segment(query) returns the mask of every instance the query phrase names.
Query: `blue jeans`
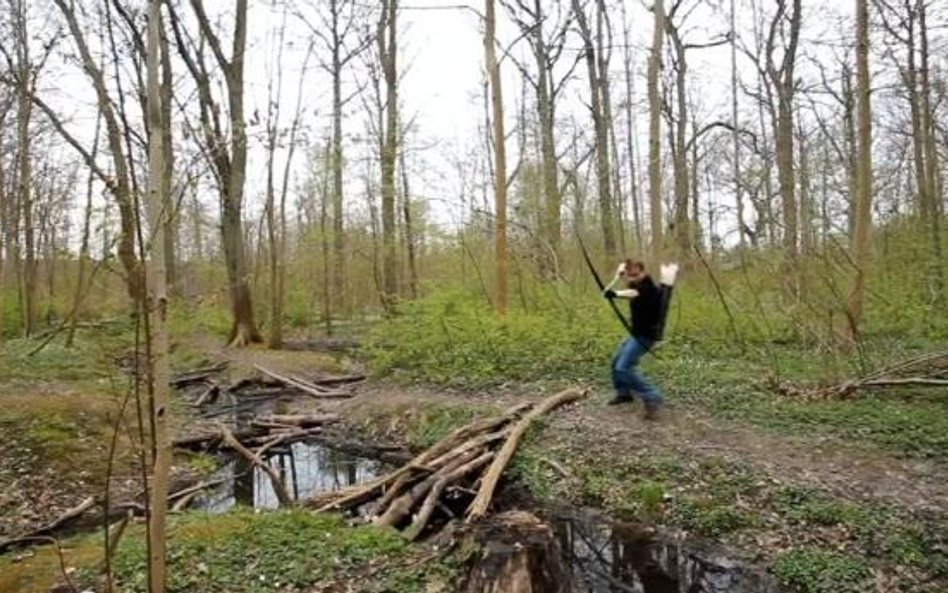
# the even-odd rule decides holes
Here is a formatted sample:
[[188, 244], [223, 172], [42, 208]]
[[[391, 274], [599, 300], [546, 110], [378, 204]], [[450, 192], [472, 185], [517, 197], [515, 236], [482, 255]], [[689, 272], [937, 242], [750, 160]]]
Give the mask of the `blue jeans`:
[[617, 397], [624, 398], [633, 398], [633, 392], [640, 394], [644, 402], [651, 405], [660, 405], [663, 400], [660, 390], [646, 379], [637, 366], [641, 358], [647, 353], [654, 343], [645, 338], [638, 338], [630, 336], [621, 345], [612, 362], [612, 378]]

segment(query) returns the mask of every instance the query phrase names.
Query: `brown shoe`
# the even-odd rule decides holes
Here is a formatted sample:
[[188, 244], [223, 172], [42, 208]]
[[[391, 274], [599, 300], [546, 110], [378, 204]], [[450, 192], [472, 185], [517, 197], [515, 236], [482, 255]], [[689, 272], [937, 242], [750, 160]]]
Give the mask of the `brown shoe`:
[[659, 421], [661, 416], [660, 412], [663, 407], [659, 404], [646, 404], [643, 419], [647, 421]]

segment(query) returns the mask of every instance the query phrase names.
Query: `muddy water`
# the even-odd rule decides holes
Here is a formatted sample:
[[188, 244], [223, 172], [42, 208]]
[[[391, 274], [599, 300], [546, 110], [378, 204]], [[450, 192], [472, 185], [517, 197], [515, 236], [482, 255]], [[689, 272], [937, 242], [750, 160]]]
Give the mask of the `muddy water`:
[[661, 540], [638, 526], [610, 522], [600, 517], [586, 514], [560, 515], [552, 522], [564, 559], [573, 577], [573, 592], [588, 593], [777, 593], [779, 589], [765, 571], [755, 566], [747, 559], [736, 559], [686, 541]]
[[[378, 461], [358, 457], [316, 443], [298, 442], [279, 450], [274, 450], [265, 460], [272, 466], [280, 469], [286, 477], [287, 488], [293, 498], [303, 498], [321, 492], [332, 491], [368, 481], [378, 476], [383, 469], [383, 464]], [[213, 512], [223, 512], [238, 504], [258, 508], [277, 508], [279, 504], [268, 476], [261, 469], [252, 467], [243, 458], [231, 458], [211, 479], [224, 479], [222, 483], [196, 500], [192, 507]]]

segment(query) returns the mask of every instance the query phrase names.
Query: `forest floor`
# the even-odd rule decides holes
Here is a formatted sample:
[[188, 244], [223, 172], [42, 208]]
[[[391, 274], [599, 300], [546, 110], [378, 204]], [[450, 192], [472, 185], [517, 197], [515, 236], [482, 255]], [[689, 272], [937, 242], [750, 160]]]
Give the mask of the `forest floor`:
[[[945, 591], [948, 585], [948, 437], [938, 431], [945, 414], [944, 402], [927, 394], [884, 395], [853, 402], [785, 402], [754, 390], [751, 375], [718, 360], [699, 365], [702, 376], [695, 377], [694, 362], [664, 358], [646, 368], [665, 388], [669, 405], [659, 422], [643, 421], [639, 405], [606, 406], [610, 394], [602, 384], [592, 385], [590, 398], [550, 415], [532, 431], [515, 464], [515, 473], [540, 506], [553, 503], [598, 508], [619, 519], [660, 526], [714, 545], [770, 570], [779, 582], [803, 592], [910, 591]], [[44, 522], [101, 488], [113, 425], [123, 390], [108, 369], [116, 360], [61, 362], [65, 352], [51, 349], [26, 363], [21, 356], [5, 356], [4, 380], [0, 384], [0, 427], [4, 435], [0, 458], [0, 539]], [[295, 400], [292, 410], [339, 412], [349, 433], [367, 440], [421, 448], [475, 416], [490, 414], [519, 401], [539, 399], [565, 386], [556, 382], [481, 390], [445, 389], [393, 381], [372, 381], [357, 386], [355, 398], [329, 401]], [[179, 349], [175, 364], [181, 371], [198, 365], [199, 360], [229, 360], [231, 377], [252, 373], [255, 364], [280, 372], [358, 371], [358, 363], [341, 354], [220, 348], [215, 342], [202, 339]], [[136, 465], [129, 444], [134, 440], [123, 423], [112, 481], [132, 495]], [[0, 558], [0, 592], [38, 590], [18, 588], [30, 570], [30, 558]], [[177, 467], [180, 474], [201, 470], [201, 460], [181, 459]], [[79, 545], [70, 560], [83, 565], [90, 553]]]

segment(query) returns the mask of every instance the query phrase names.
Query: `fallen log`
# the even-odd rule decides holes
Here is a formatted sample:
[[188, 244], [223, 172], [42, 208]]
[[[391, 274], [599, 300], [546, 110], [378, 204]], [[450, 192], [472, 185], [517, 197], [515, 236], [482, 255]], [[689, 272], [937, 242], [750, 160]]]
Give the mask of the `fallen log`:
[[17, 545], [27, 543], [34, 540], [39, 537], [45, 536], [80, 516], [94, 506], [96, 497], [90, 496], [74, 507], [69, 509], [50, 522], [22, 535], [0, 541], [0, 553], [4, 552], [8, 549]]
[[204, 381], [212, 376], [220, 373], [227, 369], [228, 365], [227, 361], [222, 361], [211, 366], [195, 369], [181, 373], [173, 377], [170, 382], [173, 387], [179, 388], [191, 383]]
[[574, 388], [563, 391], [545, 400], [523, 417], [513, 428], [510, 435], [483, 478], [477, 495], [467, 511], [468, 520], [476, 519], [484, 515], [493, 497], [493, 494], [503, 472], [511, 460], [519, 444], [530, 425], [536, 418], [559, 406], [585, 397], [587, 390]]
[[304, 428], [316, 426], [322, 426], [338, 422], [340, 417], [336, 414], [329, 414], [303, 415], [305, 414], [285, 415], [272, 414], [255, 419], [252, 423], [267, 424], [271, 424], [300, 427]]
[[219, 424], [219, 428], [223, 436], [224, 442], [246, 459], [253, 465], [261, 468], [269, 477], [275, 493], [281, 505], [286, 506], [291, 505], [293, 501], [286, 488], [285, 482], [278, 471], [242, 445], [235, 437], [233, 433], [223, 424]]
[[254, 365], [255, 369], [264, 374], [282, 383], [293, 387], [306, 394], [316, 398], [344, 398], [353, 396], [352, 392], [340, 391], [327, 391], [300, 379], [280, 374], [259, 365]]
[[494, 452], [484, 452], [478, 457], [441, 476], [434, 484], [429, 492], [413, 522], [403, 533], [406, 538], [413, 541], [420, 535], [426, 526], [434, 510], [435, 506], [439, 504], [441, 495], [447, 486], [461, 479], [470, 473], [481, 468], [492, 460], [494, 456]]

